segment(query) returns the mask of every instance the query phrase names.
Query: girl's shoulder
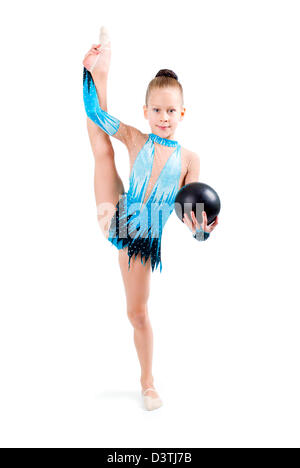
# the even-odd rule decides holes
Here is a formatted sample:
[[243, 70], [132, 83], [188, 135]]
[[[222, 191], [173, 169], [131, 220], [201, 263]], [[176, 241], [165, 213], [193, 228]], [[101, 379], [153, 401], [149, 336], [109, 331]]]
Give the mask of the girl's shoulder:
[[195, 160], [199, 159], [199, 158], [198, 154], [192, 151], [181, 146], [181, 154], [182, 158], [185, 162], [188, 167], [192, 161], [193, 162]]
[[129, 152], [130, 152], [137, 148], [138, 147], [142, 147], [146, 142], [148, 138], [148, 134], [146, 134], [142, 132], [135, 127], [128, 125], [126, 126], [128, 135], [127, 141], [127, 145]]

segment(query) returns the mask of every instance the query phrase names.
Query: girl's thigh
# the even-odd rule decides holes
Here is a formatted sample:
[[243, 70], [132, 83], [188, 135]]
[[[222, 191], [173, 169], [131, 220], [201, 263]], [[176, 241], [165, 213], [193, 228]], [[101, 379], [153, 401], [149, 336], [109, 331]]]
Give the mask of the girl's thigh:
[[142, 264], [140, 254], [135, 259], [135, 255], [131, 259], [129, 272], [128, 269], [128, 259], [127, 248], [119, 250], [119, 263], [123, 280], [127, 303], [127, 309], [129, 310], [146, 306], [149, 297], [150, 291], [151, 268], [150, 259], [144, 264]]
[[95, 197], [96, 201], [98, 222], [105, 237], [107, 238], [109, 234], [109, 228], [113, 216], [116, 210], [116, 206], [121, 196], [124, 192], [123, 184], [117, 172], [114, 162], [107, 158], [103, 158], [101, 162], [95, 162]]
[[120, 197], [124, 192], [124, 185], [118, 173], [115, 162], [114, 151], [109, 135], [104, 132], [87, 117], [87, 127], [90, 141], [94, 157], [95, 164], [94, 179], [94, 185], [95, 197], [97, 208], [97, 214], [100, 227], [105, 237], [108, 237], [108, 229], [118, 201]]

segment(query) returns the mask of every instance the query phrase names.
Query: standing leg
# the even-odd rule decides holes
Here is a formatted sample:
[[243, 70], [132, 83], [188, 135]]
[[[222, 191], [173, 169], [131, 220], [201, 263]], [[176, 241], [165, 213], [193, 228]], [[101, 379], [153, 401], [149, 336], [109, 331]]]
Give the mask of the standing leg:
[[[124, 284], [127, 304], [127, 315], [134, 329], [134, 341], [141, 369], [141, 376], [140, 380], [143, 391], [154, 386], [154, 381], [152, 373], [153, 343], [153, 333], [148, 313], [148, 301], [150, 290], [151, 266], [149, 261], [145, 264], [141, 263], [140, 255], [131, 258], [130, 268], [128, 272], [128, 258], [127, 249], [121, 249], [119, 252], [119, 263]], [[149, 391], [147, 395], [154, 398], [158, 397], [157, 391]]]

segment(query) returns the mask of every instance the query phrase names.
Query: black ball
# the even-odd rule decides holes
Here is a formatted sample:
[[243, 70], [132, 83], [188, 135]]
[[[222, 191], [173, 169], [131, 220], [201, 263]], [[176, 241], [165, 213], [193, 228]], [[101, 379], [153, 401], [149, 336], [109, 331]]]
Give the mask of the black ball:
[[[205, 183], [193, 182], [182, 187], [178, 192], [175, 199], [175, 210], [176, 214], [181, 221], [183, 221], [183, 216], [186, 212], [191, 220], [190, 213], [192, 210], [196, 216], [197, 221], [201, 224], [203, 222], [202, 215], [202, 211], [205, 211], [207, 215], [207, 224], [210, 225], [216, 218], [220, 211], [221, 205], [219, 196], [214, 189]], [[198, 205], [198, 213], [196, 207], [196, 203], [204, 203], [203, 207]]]

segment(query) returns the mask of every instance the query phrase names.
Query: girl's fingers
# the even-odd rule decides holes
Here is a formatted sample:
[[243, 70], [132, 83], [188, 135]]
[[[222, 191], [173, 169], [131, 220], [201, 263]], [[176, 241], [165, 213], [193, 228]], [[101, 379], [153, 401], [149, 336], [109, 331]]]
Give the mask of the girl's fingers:
[[87, 53], [84, 58], [87, 58], [88, 56], [95, 55], [99, 55], [96, 53], [91, 51]]
[[197, 225], [199, 224], [196, 217], [194, 212], [192, 210], [191, 212], [191, 216], [194, 224]]
[[88, 52], [88, 54], [92, 54], [99, 53], [99, 50], [94, 48], [91, 48]]
[[99, 52], [99, 49], [96, 47], [91, 47], [89, 51], [87, 52], [89, 53], [96, 52], [94, 51]]
[[93, 49], [90, 49], [85, 55], [86, 58], [87, 56], [92, 54], [93, 53]]
[[205, 230], [203, 226], [205, 226], [205, 222], [204, 224], [203, 222], [201, 226], [197, 219], [195, 214], [192, 210], [191, 212], [191, 214], [193, 221], [193, 229], [199, 229], [201, 227]]
[[192, 219], [191, 221], [188, 217], [188, 215], [186, 215], [188, 220], [189, 220], [190, 225], [193, 227], [195, 224], [195, 216], [192, 210], [190, 214]]
[[218, 218], [217, 216], [215, 220], [212, 224], [212, 227], [215, 228], [218, 224]]
[[183, 216], [183, 221], [186, 222], [184, 223], [188, 225], [189, 224], [189, 220], [187, 218], [185, 213]]
[[207, 219], [206, 212], [204, 211], [202, 211], [202, 220], [203, 218], [202, 229], [207, 232], [208, 232], [207, 229]]
[[[202, 212], [202, 217], [203, 221], [201, 225], [202, 229], [206, 232], [212, 232], [218, 224], [218, 215], [216, 218], [214, 222], [209, 226], [207, 224], [207, 215], [205, 211]], [[184, 216], [185, 222], [192, 231], [195, 227], [199, 228], [200, 226], [199, 222], [198, 222], [194, 212], [192, 210], [191, 213], [192, 223], [185, 212]]]
[[218, 224], [218, 219], [216, 218], [214, 222], [207, 228], [210, 229], [210, 232], [213, 231]]
[[184, 223], [188, 226], [189, 229], [192, 229], [192, 224], [187, 216], [187, 215], [185, 212], [183, 219]]

